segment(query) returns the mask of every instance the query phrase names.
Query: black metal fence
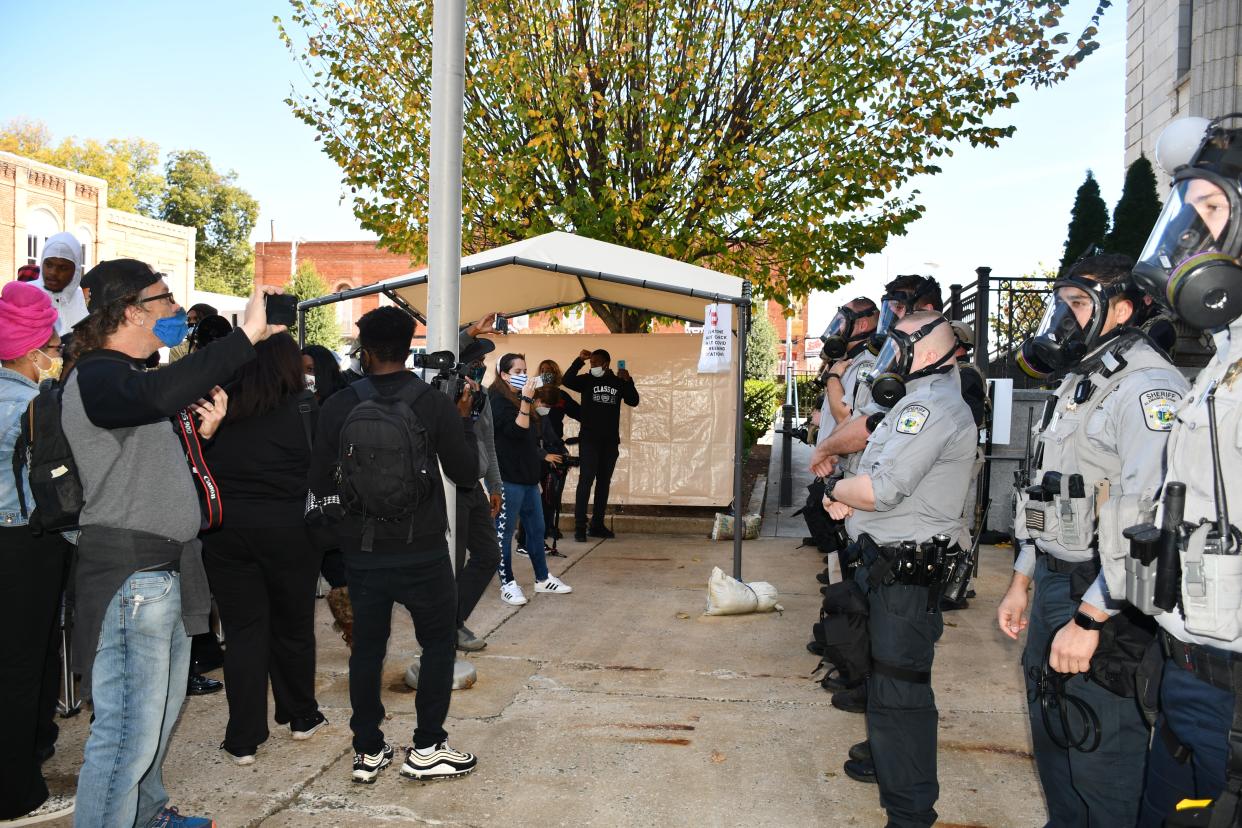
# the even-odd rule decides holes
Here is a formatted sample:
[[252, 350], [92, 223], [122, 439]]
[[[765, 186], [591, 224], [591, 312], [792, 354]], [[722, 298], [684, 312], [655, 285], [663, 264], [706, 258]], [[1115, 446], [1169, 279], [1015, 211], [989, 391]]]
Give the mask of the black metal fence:
[[963, 321], [973, 327], [975, 338], [974, 360], [981, 371], [990, 378], [1012, 378], [1017, 388], [1038, 387], [1039, 383], [1017, 369], [1013, 357], [1023, 341], [1033, 334], [1040, 320], [1053, 280], [1045, 277], [993, 277], [989, 267], [976, 268], [976, 280], [973, 285], [951, 285], [949, 300], [945, 310], [950, 319]]

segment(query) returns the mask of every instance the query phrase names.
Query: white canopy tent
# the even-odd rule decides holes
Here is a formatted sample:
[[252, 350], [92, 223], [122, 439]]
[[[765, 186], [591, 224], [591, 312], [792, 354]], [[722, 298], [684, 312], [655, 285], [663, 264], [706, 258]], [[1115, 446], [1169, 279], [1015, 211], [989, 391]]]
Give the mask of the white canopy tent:
[[[581, 304], [595, 300], [701, 325], [707, 303], [727, 303], [738, 307], [733, 319], [738, 343], [733, 504], [735, 513], [742, 513], [743, 423], [743, 386], [750, 287], [743, 279], [661, 256], [562, 232], [553, 232], [464, 257], [461, 262], [462, 283], [459, 326], [494, 312], [516, 316]], [[427, 319], [428, 271], [424, 270], [299, 303], [299, 317], [310, 308], [381, 293], [422, 321]], [[741, 578], [742, 520], [734, 520], [734, 577]]]

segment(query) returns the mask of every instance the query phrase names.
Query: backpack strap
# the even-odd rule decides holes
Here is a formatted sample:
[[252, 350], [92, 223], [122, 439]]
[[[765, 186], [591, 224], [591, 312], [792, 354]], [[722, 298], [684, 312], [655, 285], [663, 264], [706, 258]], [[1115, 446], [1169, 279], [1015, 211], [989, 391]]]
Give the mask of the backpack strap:
[[24, 459], [26, 455], [25, 441], [19, 429], [19, 433], [14, 448], [12, 463], [12, 469], [16, 491], [18, 497], [20, 513], [23, 519], [28, 520], [29, 516], [25, 492], [22, 482], [22, 469], [25, 464]]
[[412, 409], [415, 404], [431, 387], [429, 384], [419, 381], [404, 384], [397, 392], [394, 396]]
[[313, 438], [314, 428], [312, 424], [313, 416], [317, 408], [314, 393], [307, 389], [298, 394], [298, 411], [300, 415], [308, 447], [313, 450]]
[[379, 393], [370, 377], [364, 377], [351, 384], [349, 387], [354, 390], [358, 397], [360, 402], [364, 402], [378, 397]]

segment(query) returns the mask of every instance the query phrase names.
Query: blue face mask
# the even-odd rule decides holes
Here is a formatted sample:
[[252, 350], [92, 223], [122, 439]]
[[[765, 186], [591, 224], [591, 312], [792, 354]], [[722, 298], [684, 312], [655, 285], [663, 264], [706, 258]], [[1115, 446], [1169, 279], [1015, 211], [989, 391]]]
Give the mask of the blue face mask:
[[152, 333], [167, 347], [174, 347], [182, 343], [186, 338], [188, 331], [187, 315], [185, 310], [181, 309], [174, 316], [158, 319], [152, 327]]
[[509, 384], [517, 391], [523, 390], [527, 382], [527, 376], [523, 374], [521, 375], [511, 374], [508, 380]]

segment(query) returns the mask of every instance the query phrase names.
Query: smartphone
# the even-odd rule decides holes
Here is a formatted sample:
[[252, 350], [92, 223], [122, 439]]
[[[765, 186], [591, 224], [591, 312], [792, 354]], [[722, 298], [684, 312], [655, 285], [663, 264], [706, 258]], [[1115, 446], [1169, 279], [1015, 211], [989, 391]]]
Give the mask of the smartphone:
[[508, 319], [497, 312], [494, 323], [494, 331], [507, 334], [509, 330]]
[[626, 370], [626, 360], [621, 358], [618, 362], [618, 370]]
[[265, 299], [268, 324], [292, 326], [297, 323], [297, 310], [298, 298], [291, 294], [268, 294]]

